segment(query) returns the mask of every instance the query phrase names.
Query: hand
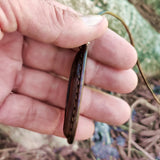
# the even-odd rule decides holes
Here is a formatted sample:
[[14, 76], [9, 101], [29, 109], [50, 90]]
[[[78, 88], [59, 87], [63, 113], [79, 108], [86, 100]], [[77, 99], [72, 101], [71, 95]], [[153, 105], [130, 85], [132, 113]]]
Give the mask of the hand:
[[[47, 134], [53, 134], [59, 136], [64, 136], [63, 131], [64, 109], [65, 105], [68, 81], [61, 77], [69, 77], [72, 62], [76, 52], [72, 49], [90, 41], [92, 41], [89, 48], [89, 52], [86, 69], [85, 82], [88, 85], [93, 85], [103, 89], [120, 93], [127, 93], [132, 91], [137, 85], [137, 76], [131, 68], [135, 65], [137, 58], [135, 49], [125, 40], [112, 31], [107, 28], [107, 22], [105, 18], [100, 16], [95, 16], [81, 17], [74, 11], [54, 1], [38, 0], [32, 0], [28, 1], [24, 0], [19, 1], [17, 0], [0, 0], [0, 52], [0, 123], [12, 126], [21, 127], [34, 131]], [[81, 114], [76, 135], [76, 139], [85, 139], [91, 136], [94, 130], [93, 120], [104, 122], [113, 125], [119, 125], [127, 121], [130, 115], [130, 108], [128, 104], [121, 99], [105, 93], [90, 88], [85, 86], [83, 92], [80, 114]]]

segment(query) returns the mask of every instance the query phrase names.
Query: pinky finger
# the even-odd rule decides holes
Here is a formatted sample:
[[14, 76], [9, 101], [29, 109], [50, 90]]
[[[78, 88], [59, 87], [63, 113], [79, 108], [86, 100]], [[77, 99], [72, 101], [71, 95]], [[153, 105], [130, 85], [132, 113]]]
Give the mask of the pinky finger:
[[[10, 94], [5, 101], [1, 107], [0, 105], [0, 123], [11, 126], [24, 128], [30, 130], [41, 133], [46, 134], [52, 134], [57, 136], [64, 137], [63, 132], [64, 111], [60, 109], [53, 106], [48, 105], [44, 103], [28, 97], [16, 94]], [[84, 117], [80, 116], [79, 122], [76, 135], [76, 139], [81, 140], [89, 138], [93, 133], [94, 131], [94, 126], [93, 121]]]

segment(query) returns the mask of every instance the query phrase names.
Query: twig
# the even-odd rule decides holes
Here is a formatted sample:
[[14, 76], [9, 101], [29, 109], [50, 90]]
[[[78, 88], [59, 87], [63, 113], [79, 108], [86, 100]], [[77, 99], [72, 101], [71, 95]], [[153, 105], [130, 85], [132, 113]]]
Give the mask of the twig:
[[90, 152], [90, 156], [91, 156], [93, 160], [97, 160], [96, 159], [92, 150], [91, 149], [91, 139], [90, 137], [89, 142]]
[[131, 107], [132, 109], [133, 110], [136, 106], [140, 104], [143, 105], [144, 105], [148, 108], [154, 111], [154, 112], [158, 112], [156, 113], [160, 114], [159, 111], [159, 109], [153, 105], [151, 104], [146, 100], [142, 98], [139, 98], [138, 100], [133, 103]]
[[149, 151], [148, 150], [154, 145], [155, 145], [155, 143], [159, 140], [160, 136], [160, 135], [156, 135], [155, 137], [154, 135], [154, 138], [152, 142], [147, 146], [146, 146], [145, 150]]
[[[140, 146], [135, 142], [131, 139], [130, 141], [132, 145], [144, 154], [148, 159], [149, 160], [155, 160], [149, 153]], [[128, 138], [128, 137], [124, 132], [123, 135], [127, 140]]]
[[8, 148], [0, 149], [0, 153], [5, 152], [14, 151], [18, 148], [14, 147], [12, 148]]
[[150, 160], [155, 160], [152, 156], [141, 147], [135, 142], [132, 140], [131, 141], [132, 145], [134, 146], [142, 152], [143, 152], [144, 155]]
[[[144, 105], [150, 109], [158, 113], [159, 114], [160, 114], [159, 109], [154, 106], [144, 99], [142, 98], [139, 99], [132, 104], [131, 108], [131, 112], [132, 112], [134, 108], [140, 104]], [[129, 131], [128, 140], [129, 138], [128, 143], [128, 156], [130, 159], [131, 155], [131, 150], [132, 136], [132, 117], [130, 117], [129, 122]]]

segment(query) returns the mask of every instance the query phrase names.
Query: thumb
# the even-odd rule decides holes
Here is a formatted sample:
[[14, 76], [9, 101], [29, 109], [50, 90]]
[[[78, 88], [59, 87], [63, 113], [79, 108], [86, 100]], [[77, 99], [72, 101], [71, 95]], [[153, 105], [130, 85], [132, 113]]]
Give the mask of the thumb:
[[82, 17], [77, 13], [71, 9], [55, 1], [51, 0], [0, 0], [0, 36], [1, 38], [4, 32], [10, 32], [19, 31], [24, 35], [39, 41], [47, 43], [52, 43], [61, 47], [76, 47], [93, 40], [101, 36], [105, 31], [107, 27], [107, 20], [103, 17], [99, 15]]

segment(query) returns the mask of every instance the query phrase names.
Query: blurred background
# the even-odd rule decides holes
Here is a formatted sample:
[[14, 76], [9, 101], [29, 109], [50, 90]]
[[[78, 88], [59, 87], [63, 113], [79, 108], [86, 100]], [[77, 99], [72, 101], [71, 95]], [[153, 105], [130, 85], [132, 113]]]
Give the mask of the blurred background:
[[[158, 105], [154, 100], [144, 83], [138, 71], [137, 67], [134, 68], [139, 77], [139, 83], [137, 89], [130, 94], [124, 95], [112, 93], [117, 96], [121, 97], [127, 101], [132, 107], [132, 116], [129, 122], [119, 127], [111, 126], [99, 122], [95, 122], [95, 133], [91, 140], [76, 142], [72, 145], [68, 145], [65, 139], [49, 135], [43, 135], [23, 129], [0, 125], [0, 160], [89, 160], [93, 159], [102, 160], [124, 160], [128, 159], [133, 160], [160, 160], [160, 113], [158, 109]], [[160, 97], [160, 0], [81, 0], [77, 1], [73, 0], [57, 0], [60, 2], [73, 8], [84, 15], [91, 14], [97, 14], [103, 11], [110, 11], [121, 17], [125, 22], [129, 28], [134, 39], [136, 48], [142, 68], [154, 92]], [[128, 40], [128, 35], [120, 22], [107, 14], [106, 18], [108, 19], [110, 28]]]

